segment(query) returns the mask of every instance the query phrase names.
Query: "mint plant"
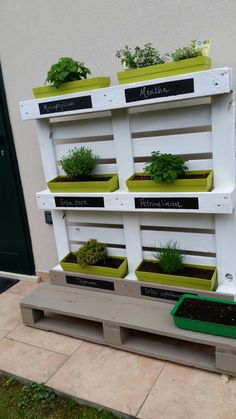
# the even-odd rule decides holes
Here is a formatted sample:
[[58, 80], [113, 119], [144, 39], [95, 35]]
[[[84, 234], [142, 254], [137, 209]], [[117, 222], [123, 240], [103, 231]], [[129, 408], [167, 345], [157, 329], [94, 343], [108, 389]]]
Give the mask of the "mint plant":
[[105, 265], [108, 256], [106, 247], [104, 244], [100, 243], [95, 239], [90, 239], [83, 245], [82, 245], [76, 253], [77, 262], [83, 267], [87, 266], [88, 265], [94, 265], [98, 263]]
[[161, 268], [163, 272], [169, 274], [174, 273], [183, 268], [184, 258], [184, 257], [179, 249], [176, 241], [169, 240], [165, 245], [160, 247], [160, 250], [155, 252], [154, 256]]
[[186, 59], [198, 57], [203, 55], [202, 49], [197, 46], [196, 41], [191, 41], [190, 45], [185, 47], [176, 49], [175, 52], [171, 53], [171, 58], [172, 56], [173, 61], [178, 61]]
[[162, 154], [158, 151], [153, 151], [149, 160], [145, 165], [144, 172], [150, 176], [153, 181], [158, 182], [173, 183], [178, 177], [182, 175], [187, 171], [187, 167], [185, 164], [185, 160], [181, 157], [175, 155], [169, 154]]
[[62, 157], [60, 161], [62, 167], [68, 177], [73, 178], [85, 177], [91, 174], [92, 171], [95, 167], [99, 158], [99, 157], [95, 155], [91, 149], [85, 147], [76, 148], [70, 151], [68, 155]]
[[69, 57], [61, 57], [57, 63], [53, 64], [47, 74], [47, 77], [45, 83], [47, 82], [51, 84], [58, 90], [63, 82], [75, 81], [77, 80], [86, 79], [88, 74], [92, 74], [91, 73], [90, 69], [86, 67], [82, 62], [76, 61]]
[[138, 46], [134, 48], [134, 51], [126, 45], [123, 49], [118, 50], [116, 53], [116, 57], [120, 59], [124, 69], [133, 69], [140, 68], [157, 64], [165, 63], [168, 59], [168, 55], [162, 55], [157, 51], [155, 47], [152, 46], [152, 43], [146, 43], [142, 49]]

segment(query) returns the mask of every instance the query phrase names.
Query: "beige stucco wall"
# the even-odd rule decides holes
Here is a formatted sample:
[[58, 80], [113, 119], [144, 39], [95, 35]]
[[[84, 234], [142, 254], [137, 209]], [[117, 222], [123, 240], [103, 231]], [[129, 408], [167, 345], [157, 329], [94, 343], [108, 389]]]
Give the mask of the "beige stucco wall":
[[150, 41], [163, 52], [171, 51], [186, 44], [192, 39], [198, 38], [203, 39], [212, 38], [211, 55], [214, 67], [228, 66], [236, 68], [236, 56], [235, 52], [236, 34], [235, 18], [236, 14], [236, 0], [88, 0], [67, 0], [63, 2], [56, 0], [0, 0], [0, 56], [10, 116], [28, 215], [36, 267], [37, 271], [46, 271], [57, 263], [56, 251], [52, 227], [44, 224], [44, 213], [36, 208], [35, 192], [44, 189], [44, 180], [37, 141], [34, 121], [23, 122], [20, 117], [18, 104], [20, 100], [32, 99], [31, 87], [43, 84], [48, 68], [62, 56], [69, 56], [85, 62], [91, 69], [94, 75], [111, 75], [116, 85], [116, 72], [121, 68], [114, 52], [126, 44], [133, 47]]

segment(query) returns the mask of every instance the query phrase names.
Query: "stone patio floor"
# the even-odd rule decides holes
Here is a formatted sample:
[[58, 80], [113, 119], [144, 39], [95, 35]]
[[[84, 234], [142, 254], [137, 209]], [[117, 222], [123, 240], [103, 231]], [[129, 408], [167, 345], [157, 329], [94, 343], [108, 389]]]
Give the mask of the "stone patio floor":
[[212, 373], [114, 349], [49, 332], [42, 331], [27, 327], [22, 324], [19, 305], [20, 300], [40, 285], [22, 281], [0, 295], [0, 371], [43, 384], [95, 406], [100, 406], [129, 415], [140, 418], [149, 419], [236, 419], [236, 378], [231, 377], [228, 383], [223, 382], [219, 374]]

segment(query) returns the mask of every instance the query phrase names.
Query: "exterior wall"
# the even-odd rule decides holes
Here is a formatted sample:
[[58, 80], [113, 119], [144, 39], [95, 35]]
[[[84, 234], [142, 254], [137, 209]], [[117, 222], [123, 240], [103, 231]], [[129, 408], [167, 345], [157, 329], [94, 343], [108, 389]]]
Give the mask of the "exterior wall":
[[234, 53], [236, 37], [236, 28], [235, 24], [236, 6], [235, 0], [145, 0], [68, 0], [63, 3], [56, 0], [45, 1], [11, 0], [2, 0], [0, 18], [0, 56], [11, 122], [23, 187], [31, 234], [36, 268], [37, 271], [47, 271], [57, 263], [57, 259], [52, 226], [45, 225], [43, 212], [39, 211], [36, 205], [35, 192], [42, 190], [45, 186], [34, 122], [23, 122], [20, 117], [18, 101], [33, 98], [31, 87], [43, 85], [48, 68], [62, 56], [69, 56], [85, 62], [92, 71], [92, 76], [111, 75], [113, 84], [116, 84], [116, 72], [122, 68], [115, 56], [115, 51], [127, 44], [132, 47], [151, 41], [161, 52], [172, 51], [176, 48], [188, 44], [191, 39], [212, 39], [211, 56], [213, 60], [213, 67], [232, 67], [236, 69], [236, 57]]

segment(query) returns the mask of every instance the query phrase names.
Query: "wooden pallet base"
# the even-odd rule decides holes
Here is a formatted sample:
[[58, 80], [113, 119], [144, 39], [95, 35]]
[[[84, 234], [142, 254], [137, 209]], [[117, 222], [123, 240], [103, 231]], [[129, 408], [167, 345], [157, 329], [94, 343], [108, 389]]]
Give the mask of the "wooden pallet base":
[[108, 293], [130, 297], [146, 299], [175, 304], [183, 294], [189, 294], [200, 295], [212, 298], [227, 299], [232, 300], [234, 299], [235, 289], [232, 288], [231, 293], [227, 293], [218, 291], [211, 291], [182, 287], [142, 282], [132, 279], [124, 278], [126, 279], [119, 279], [111, 277], [105, 277], [93, 275], [82, 274], [74, 272], [68, 272], [64, 271], [58, 266], [50, 271], [50, 279], [52, 284], [84, 290], [88, 290], [92, 292], [99, 292]]
[[58, 285], [43, 284], [20, 302], [23, 322], [27, 325], [45, 330], [52, 331], [97, 343], [161, 359], [175, 362], [208, 370], [232, 375], [236, 375], [236, 340], [227, 338], [188, 331], [179, 329], [175, 326], [169, 313], [172, 306], [166, 303], [100, 292], [96, 293], [86, 290], [77, 290]]

